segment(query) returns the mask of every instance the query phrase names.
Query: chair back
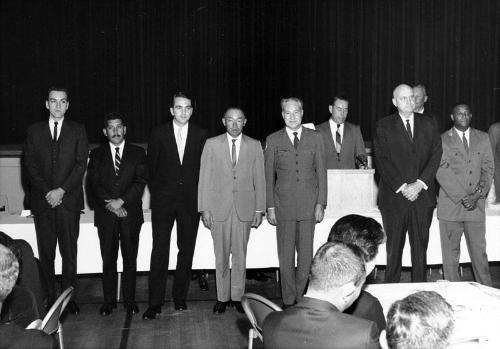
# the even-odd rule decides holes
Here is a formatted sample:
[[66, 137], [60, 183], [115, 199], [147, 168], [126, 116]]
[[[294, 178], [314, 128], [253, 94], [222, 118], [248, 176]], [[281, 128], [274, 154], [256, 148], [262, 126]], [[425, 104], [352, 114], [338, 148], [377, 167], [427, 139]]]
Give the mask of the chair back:
[[259, 295], [252, 293], [247, 293], [242, 296], [241, 302], [244, 310], [252, 326], [255, 330], [261, 341], [262, 341], [262, 325], [265, 318], [268, 314], [274, 311], [282, 311], [281, 307], [280, 307], [271, 301]]
[[50, 335], [58, 331], [59, 327], [59, 319], [61, 315], [66, 307], [71, 297], [75, 287], [70, 286], [60, 295], [56, 301], [52, 306], [46, 315], [42, 322], [41, 330]]

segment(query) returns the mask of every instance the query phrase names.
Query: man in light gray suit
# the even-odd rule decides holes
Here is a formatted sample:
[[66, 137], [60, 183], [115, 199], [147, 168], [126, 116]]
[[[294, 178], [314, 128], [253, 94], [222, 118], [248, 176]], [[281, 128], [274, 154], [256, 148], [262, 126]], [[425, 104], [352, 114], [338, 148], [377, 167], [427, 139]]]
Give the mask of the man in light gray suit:
[[[270, 224], [277, 225], [277, 237], [278, 255], [280, 267], [282, 300], [285, 308], [301, 300], [305, 290], [313, 254], [313, 244], [315, 223], [322, 221], [327, 200], [327, 174], [323, 141], [317, 131], [302, 127], [303, 105], [301, 99], [293, 98], [281, 99], [282, 116], [287, 127], [267, 136], [265, 155], [267, 218]], [[297, 250], [297, 269], [295, 272], [295, 250]]]
[[349, 101], [344, 96], [335, 96], [333, 104], [328, 107], [332, 117], [327, 121], [317, 126], [316, 129], [321, 133], [325, 147], [326, 159], [326, 164], [328, 169], [345, 169], [366, 168], [367, 164], [367, 159], [365, 147], [361, 132], [359, 126], [345, 121], [348, 114]]
[[[245, 115], [240, 108], [229, 108], [222, 119], [227, 132], [214, 138], [208, 139], [204, 147], [201, 159], [200, 174], [198, 189], [198, 208], [202, 215], [203, 224], [212, 231], [216, 261], [217, 302], [212, 310], [216, 313], [223, 313], [229, 304], [234, 305], [239, 312], [244, 313], [241, 304], [241, 297], [244, 293], [246, 273], [246, 252], [251, 226], [256, 228], [261, 224], [265, 206], [265, 185], [264, 162], [262, 147], [259, 141], [242, 134], [243, 127], [246, 123]], [[229, 268], [229, 258], [231, 253], [231, 270]]]
[[464, 232], [476, 282], [492, 286], [486, 251], [485, 226], [485, 198], [490, 187], [494, 169], [493, 158], [488, 134], [470, 127], [472, 115], [470, 107], [464, 104], [459, 104], [454, 107], [451, 118], [455, 125], [441, 136], [443, 149], [442, 159], [436, 177], [441, 187], [437, 208], [437, 214], [439, 218], [444, 277], [451, 281], [460, 281], [458, 271], [460, 252], [460, 241]]

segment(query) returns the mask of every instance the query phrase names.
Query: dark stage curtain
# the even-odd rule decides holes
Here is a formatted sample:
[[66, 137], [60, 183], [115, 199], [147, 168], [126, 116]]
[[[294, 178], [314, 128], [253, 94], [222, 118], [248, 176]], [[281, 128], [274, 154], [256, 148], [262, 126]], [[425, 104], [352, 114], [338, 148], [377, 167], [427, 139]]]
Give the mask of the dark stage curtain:
[[404, 0], [390, 1], [346, 0], [326, 1], [314, 0], [200, 0], [196, 1], [124, 0], [67, 1], [53, 0], [1, 0], [0, 5], [0, 39], [1, 143], [23, 143], [27, 125], [47, 117], [44, 102], [49, 85], [67, 85], [70, 89], [70, 107], [67, 116], [85, 123], [91, 143], [102, 140], [102, 117], [107, 111], [117, 110], [129, 116], [129, 139], [138, 142], [146, 142], [152, 127], [171, 119], [169, 112], [172, 93], [178, 90], [188, 91], [196, 97], [196, 109], [193, 120], [209, 130], [212, 135], [222, 131], [221, 117], [225, 108], [231, 105], [241, 105], [248, 117], [246, 133], [261, 140], [282, 126], [279, 98], [295, 95], [304, 99], [304, 122], [320, 123], [328, 118], [328, 105], [336, 92], [350, 95], [349, 121], [360, 124], [365, 138], [371, 139], [376, 120], [393, 111], [391, 101], [393, 88], [401, 82], [426, 84], [429, 96], [426, 109], [437, 115], [443, 131], [448, 124], [451, 104], [463, 100], [472, 106], [474, 127], [485, 130], [497, 119], [500, 111], [500, 53], [500, 0]]

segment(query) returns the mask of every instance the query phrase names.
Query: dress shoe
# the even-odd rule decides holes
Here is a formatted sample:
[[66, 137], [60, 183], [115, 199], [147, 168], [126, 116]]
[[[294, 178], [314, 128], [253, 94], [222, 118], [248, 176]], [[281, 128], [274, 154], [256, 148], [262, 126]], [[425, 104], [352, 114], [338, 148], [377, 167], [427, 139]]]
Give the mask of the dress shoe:
[[124, 302], [124, 307], [126, 310], [127, 314], [129, 314], [133, 315], [138, 313], [139, 311], [139, 309], [136, 303], [134, 302], [126, 302], [125, 304]]
[[78, 315], [80, 313], [80, 309], [76, 303], [77, 302], [71, 301], [69, 302], [68, 303], [66, 309], [71, 313], [75, 315]]
[[161, 313], [161, 307], [159, 306], [149, 306], [145, 312], [144, 313], [142, 317], [145, 319], [151, 320], [152, 319], [156, 319], [156, 316]]
[[243, 313], [244, 313], [244, 311], [243, 307], [241, 303], [241, 301], [231, 301], [231, 304], [238, 312]]
[[220, 314], [225, 312], [227, 306], [229, 302], [225, 302], [217, 301], [213, 309], [213, 312], [216, 313]]
[[208, 291], [209, 287], [208, 286], [208, 281], [205, 275], [206, 274], [201, 274], [198, 280], [200, 289], [200, 290], [204, 291]]
[[174, 308], [176, 311], [180, 311], [187, 310], [187, 305], [185, 301], [174, 301]]
[[104, 303], [100, 308], [99, 312], [101, 316], [107, 316], [111, 314], [112, 313], [114, 308], [116, 308], [116, 304], [114, 304]]

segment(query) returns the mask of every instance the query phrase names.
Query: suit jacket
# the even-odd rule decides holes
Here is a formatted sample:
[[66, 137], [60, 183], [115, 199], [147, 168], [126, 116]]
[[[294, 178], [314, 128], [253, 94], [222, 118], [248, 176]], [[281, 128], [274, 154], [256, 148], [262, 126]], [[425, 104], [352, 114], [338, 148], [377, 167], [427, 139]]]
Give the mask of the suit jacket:
[[88, 191], [92, 193], [95, 203], [95, 209], [94, 222], [95, 226], [112, 225], [116, 219], [120, 219], [116, 215], [105, 208], [106, 204], [106, 200], [121, 198], [124, 202], [123, 206], [127, 212], [127, 216], [122, 219], [135, 225], [143, 222], [142, 197], [146, 183], [147, 177], [147, 168], [146, 155], [144, 149], [126, 142], [121, 155], [120, 169], [117, 176], [114, 167], [114, 154], [111, 152], [109, 144], [107, 143], [91, 151], [87, 175], [89, 186]]
[[238, 160], [236, 166], [232, 167], [230, 151], [226, 133], [216, 137], [208, 139], [204, 147], [201, 159], [200, 176], [198, 188], [198, 211], [211, 211], [215, 221], [223, 221], [227, 219], [234, 205], [238, 216], [241, 221], [251, 222], [256, 211], [265, 211], [265, 181], [263, 152], [260, 142], [242, 134]]
[[[379, 120], [377, 124], [374, 144], [376, 169], [380, 175], [379, 192], [379, 207], [397, 212], [413, 203], [421, 208], [436, 206], [435, 189], [435, 177], [440, 161], [442, 152], [441, 139], [435, 127], [430, 119], [421, 117], [418, 113], [414, 115], [413, 142], [409, 137], [399, 114], [395, 113]], [[409, 184], [415, 182], [418, 178], [428, 186], [428, 190], [422, 190], [417, 199], [412, 203], [403, 196], [400, 192], [396, 194], [397, 190], [405, 183]]]
[[[58, 140], [54, 145], [47, 120], [33, 124], [28, 128], [25, 147], [25, 164], [29, 180], [31, 184], [31, 209], [34, 214], [41, 214], [50, 207], [45, 198], [46, 193], [60, 186], [65, 192], [61, 205], [69, 211], [78, 211], [84, 208], [83, 191], [83, 176], [87, 167], [88, 149], [88, 141], [84, 125], [65, 118], [60, 133]], [[56, 154], [53, 158], [52, 146]]]
[[500, 202], [500, 122], [491, 125], [488, 132], [492, 148], [495, 168], [494, 175], [495, 190], [496, 202]]
[[263, 331], [264, 347], [268, 349], [281, 348], [285, 349], [295, 348], [306, 349], [335, 348], [344, 349], [379, 348], [379, 331], [373, 322], [342, 313], [332, 303], [309, 297], [305, 297], [298, 304], [283, 311], [270, 313], [263, 322]]
[[[494, 170], [494, 165], [491, 147], [487, 133], [471, 128], [469, 135], [469, 152], [467, 153], [461, 138], [454, 128], [452, 128], [441, 136], [442, 140], [443, 152], [440, 166], [437, 172], [437, 179], [440, 184], [439, 198], [438, 202], [437, 211], [438, 218], [450, 221], [485, 221], [485, 197], [490, 187]], [[483, 194], [479, 200], [475, 209], [471, 211], [467, 211], [460, 200], [467, 195], [473, 193], [478, 185], [482, 186]]]
[[171, 121], [157, 127], [153, 130], [151, 136], [148, 146], [148, 154], [147, 158], [149, 173], [149, 179], [148, 183], [151, 194], [151, 209], [162, 207], [173, 208], [173, 204], [179, 196], [183, 198], [185, 206], [189, 213], [193, 215], [198, 215], [197, 198], [197, 190], [199, 178], [200, 160], [202, 152], [206, 139], [206, 131], [189, 122], [187, 136], [182, 165], [179, 158], [174, 132], [173, 122]]
[[385, 330], [386, 326], [386, 322], [384, 314], [383, 309], [378, 299], [365, 290], [362, 290], [359, 296], [353, 303], [351, 306], [343, 311], [344, 314], [348, 314], [360, 318], [372, 321], [376, 324], [379, 331]]
[[327, 174], [323, 141], [319, 132], [302, 127], [301, 139], [297, 150], [295, 149], [284, 128], [268, 136], [266, 142], [265, 161], [267, 208], [275, 207], [277, 220], [309, 220], [314, 218], [314, 212], [316, 204], [327, 205]]
[[356, 164], [355, 160], [358, 155], [362, 155], [366, 156], [365, 146], [359, 126], [346, 122], [344, 124], [344, 129], [341, 147], [340, 158], [337, 154], [335, 147], [335, 141], [332, 137], [330, 122], [326, 121], [315, 128], [321, 133], [325, 148], [326, 162], [327, 169], [356, 169]]

